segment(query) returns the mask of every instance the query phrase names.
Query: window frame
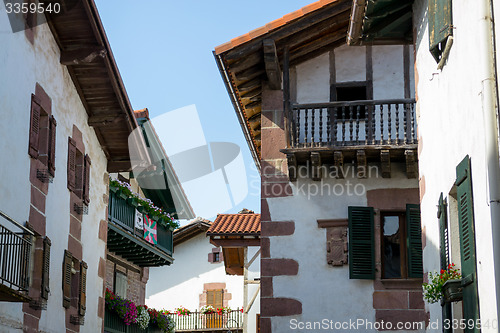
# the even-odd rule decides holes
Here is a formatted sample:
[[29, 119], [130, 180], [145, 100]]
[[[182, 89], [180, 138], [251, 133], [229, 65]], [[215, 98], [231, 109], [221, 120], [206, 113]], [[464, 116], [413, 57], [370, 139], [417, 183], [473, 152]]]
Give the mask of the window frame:
[[[381, 257], [380, 255], [381, 267], [381, 280], [400, 279], [408, 279], [408, 262], [407, 245], [408, 241], [407, 228], [407, 223], [406, 212], [400, 211], [380, 211], [380, 249]], [[384, 278], [385, 269], [384, 268], [385, 264], [384, 247], [385, 243], [384, 236], [384, 218], [388, 216], [398, 216], [399, 220], [399, 229], [400, 233], [399, 237], [400, 245], [400, 277]]]

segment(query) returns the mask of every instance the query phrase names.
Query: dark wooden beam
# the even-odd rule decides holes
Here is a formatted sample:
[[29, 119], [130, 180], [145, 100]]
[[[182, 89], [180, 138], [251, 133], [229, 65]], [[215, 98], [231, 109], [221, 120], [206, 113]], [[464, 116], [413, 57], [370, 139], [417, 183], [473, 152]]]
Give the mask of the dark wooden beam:
[[256, 79], [251, 80], [238, 85], [237, 87], [240, 92], [244, 92], [253, 90], [261, 86], [261, 80], [260, 78], [256, 78]]
[[357, 178], [366, 178], [367, 162], [366, 158], [366, 154], [365, 150], [359, 150], [356, 152], [357, 164]]
[[263, 62], [262, 52], [257, 52], [249, 55], [239, 60], [228, 66], [231, 72], [238, 76], [238, 73], [248, 69], [251, 67]]
[[390, 154], [390, 150], [381, 150], [380, 153], [381, 165], [381, 169], [382, 177], [385, 178], [390, 178], [391, 176]]
[[311, 152], [311, 161], [312, 169], [311, 167], [312, 174], [312, 178], [314, 181], [318, 181], [322, 179], [322, 169], [321, 156], [319, 152]]
[[69, 66], [76, 65], [82, 65], [92, 63], [95, 59], [99, 57], [103, 58], [106, 56], [107, 52], [104, 47], [94, 47], [90, 48], [86, 48], [68, 51], [61, 51], [60, 62], [63, 65]]
[[[339, 30], [331, 34], [325, 36], [321, 38], [300, 46], [301, 47], [292, 51], [291, 58], [296, 59], [308, 54], [312, 53], [317, 50], [325, 47], [326, 46], [330, 45], [339, 41], [345, 42], [346, 35], [345, 30]], [[347, 26], [347, 21], [346, 24]]]
[[288, 174], [290, 182], [293, 182], [297, 180], [297, 162], [295, 154], [291, 153], [293, 154], [286, 154], [287, 158], [288, 170]]
[[418, 166], [417, 159], [415, 155], [415, 150], [407, 150], [405, 151], [406, 163], [406, 169], [407, 177], [410, 178], [417, 178], [418, 176]]
[[266, 73], [264, 69], [250, 68], [247, 69], [236, 74], [234, 74], [235, 79], [237, 82], [250, 80], [256, 78], [254, 77], [259, 77], [264, 75]]
[[385, 19], [375, 27], [371, 28], [366, 32], [366, 36], [365, 40], [372, 40], [378, 37], [382, 37], [409, 19], [411, 23], [412, 14], [411, 10], [404, 12], [404, 9], [401, 13], [399, 12], [391, 15]]
[[341, 179], [344, 178], [343, 166], [344, 160], [342, 151], [334, 151], [334, 165], [336, 169], [337, 173], [336, 171], [337, 178]]
[[214, 239], [210, 236], [210, 243], [214, 245], [215, 246], [236, 248], [241, 247], [256, 246], [260, 246], [260, 239], [258, 238], [244, 239]]
[[122, 115], [120, 114], [111, 114], [107, 115], [95, 115], [88, 117], [88, 125], [94, 127], [99, 127], [108, 125], [114, 123], [118, 123], [122, 117]]
[[337, 41], [335, 41], [317, 49], [304, 54], [305, 55], [299, 56], [292, 56], [290, 60], [290, 66], [294, 66], [308, 60], [318, 56], [335, 48], [345, 44], [345, 38], [342, 38]]
[[266, 73], [269, 83], [269, 88], [272, 90], [281, 90], [281, 70], [277, 54], [276, 47], [274, 40], [269, 39], [265, 39], [263, 42], [264, 62], [265, 64]]

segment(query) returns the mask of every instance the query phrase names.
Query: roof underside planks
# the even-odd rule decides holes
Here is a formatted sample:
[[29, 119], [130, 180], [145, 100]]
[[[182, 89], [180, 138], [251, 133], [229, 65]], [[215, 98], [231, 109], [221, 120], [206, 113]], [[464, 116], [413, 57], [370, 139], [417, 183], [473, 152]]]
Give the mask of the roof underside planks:
[[128, 171], [131, 167], [128, 146], [128, 136], [137, 125], [130, 103], [102, 24], [93, 0], [77, 1], [66, 0], [62, 3], [69, 9], [62, 15], [53, 15], [47, 14], [48, 24], [61, 51], [61, 64], [65, 64], [88, 115], [88, 124], [94, 128], [97, 137], [108, 160], [108, 172]]
[[[276, 88], [276, 71], [283, 69], [283, 55], [286, 47], [289, 51], [290, 67], [303, 62], [346, 43], [346, 38], [352, 0], [322, 0], [305, 7], [265, 26], [215, 48], [214, 54], [227, 89], [239, 118], [257, 166], [260, 166], [261, 128], [262, 94], [263, 81], [272, 88]], [[276, 56], [273, 60], [273, 52]]]

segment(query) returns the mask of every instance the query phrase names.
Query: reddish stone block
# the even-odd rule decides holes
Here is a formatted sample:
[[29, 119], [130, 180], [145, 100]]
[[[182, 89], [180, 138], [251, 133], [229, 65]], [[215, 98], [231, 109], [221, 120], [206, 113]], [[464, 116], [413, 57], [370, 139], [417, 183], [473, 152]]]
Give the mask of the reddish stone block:
[[419, 187], [420, 201], [421, 203], [425, 194], [426, 187], [425, 186], [425, 175], [423, 175], [419, 180]]
[[295, 223], [292, 221], [277, 221], [275, 222], [267, 222], [261, 223], [261, 236], [282, 236], [293, 235], [295, 230]]
[[262, 111], [261, 116], [261, 128], [270, 128], [274, 127], [274, 111]]
[[290, 276], [297, 275], [298, 273], [299, 266], [298, 262], [292, 259], [283, 259], [261, 259], [261, 276], [278, 276], [285, 275]]
[[269, 258], [270, 256], [270, 239], [267, 237], [265, 237], [261, 236], [261, 258]]
[[97, 314], [99, 318], [104, 318], [105, 312], [105, 301], [103, 297], [99, 297], [98, 305], [98, 309]]
[[279, 167], [278, 169], [276, 166], [276, 161], [274, 160], [261, 160], [261, 174], [264, 175], [271, 175], [269, 176], [275, 175], [280, 173]]
[[266, 86], [264, 84], [262, 91], [262, 111], [266, 111], [283, 110], [283, 104], [284, 106], [283, 97], [283, 91], [281, 90], [271, 90]]
[[286, 148], [286, 142], [284, 130], [280, 128], [276, 127], [277, 128], [263, 128], [261, 133], [262, 139], [262, 150], [261, 157], [264, 159], [282, 159], [286, 156], [279, 150]]
[[426, 245], [426, 226], [424, 226], [421, 231], [422, 247], [422, 249], [425, 249]]
[[70, 251], [73, 257], [81, 261], [82, 259], [82, 246], [80, 242], [70, 235], [68, 237], [68, 251]]
[[[269, 183], [282, 182], [286, 182], [286, 184], [289, 180], [288, 176], [286, 174], [280, 173], [282, 174], [266, 175], [262, 175], [261, 178], [261, 182]], [[281, 170], [275, 169], [279, 172], [281, 172]]]
[[408, 309], [408, 291], [397, 291], [393, 290], [391, 291], [377, 291], [373, 293], [373, 305], [374, 309]]
[[266, 318], [260, 317], [260, 333], [272, 333], [271, 318]]
[[39, 83], [36, 83], [35, 91], [35, 95], [40, 99], [40, 103], [42, 107], [50, 116], [51, 114], [51, 99], [44, 89], [43, 88]]
[[35, 232], [45, 237], [46, 217], [39, 212], [32, 206], [30, 208], [29, 218], [29, 222], [30, 224], [33, 228]]
[[409, 188], [407, 189], [384, 189], [370, 190], [366, 192], [367, 198], [367, 205], [378, 209], [393, 210], [397, 209], [406, 210], [406, 204], [410, 203], [413, 204], [419, 204], [418, 188]]
[[284, 182], [282, 183], [263, 183], [261, 187], [261, 198], [273, 198], [291, 196], [293, 195], [293, 190], [288, 182]]
[[409, 308], [412, 309], [424, 309], [425, 305], [423, 298], [423, 294], [422, 291], [410, 291], [409, 294]]
[[287, 298], [261, 298], [261, 315], [266, 317], [287, 316], [298, 315], [302, 313], [302, 303], [298, 300]]
[[261, 297], [273, 297], [273, 278], [271, 277], [261, 277], [260, 284], [261, 282]]
[[105, 242], [107, 242], [107, 232], [108, 228], [107, 221], [105, 220], [101, 220], [99, 226], [99, 239], [100, 239]]
[[39, 324], [39, 318], [37, 318], [29, 314], [24, 313], [23, 324], [23, 332], [26, 333], [36, 333], [40, 330], [38, 330]]
[[271, 221], [271, 218], [268, 204], [266, 199], [261, 199], [261, 223], [264, 222]]
[[204, 286], [204, 290], [224, 289], [226, 288], [226, 283], [205, 283]]
[[47, 194], [48, 192], [48, 184], [50, 183], [44, 183], [39, 179], [37, 177], [37, 170], [46, 170], [47, 168], [42, 162], [36, 159], [31, 158], [30, 161], [31, 161], [30, 166], [30, 181], [32, 185], [39, 189], [42, 193]]
[[[426, 319], [426, 315], [425, 311], [421, 310], [376, 310], [376, 322], [384, 322], [384, 327], [392, 326], [392, 330], [396, 330], [398, 323], [403, 323], [398, 325], [404, 325], [406, 331], [413, 330], [405, 327], [410, 327], [419, 328], [423, 329], [425, 325]], [[386, 323], [391, 323], [390, 325]]]
[[32, 184], [31, 189], [31, 204], [43, 213], [45, 213], [46, 199], [46, 195], [44, 194], [34, 186]]
[[81, 240], [81, 223], [78, 219], [71, 215], [70, 216], [70, 234], [77, 239]]
[[106, 262], [104, 258], [100, 257], [99, 259], [98, 270], [98, 275], [99, 277], [104, 279], [105, 278], [106, 270]]

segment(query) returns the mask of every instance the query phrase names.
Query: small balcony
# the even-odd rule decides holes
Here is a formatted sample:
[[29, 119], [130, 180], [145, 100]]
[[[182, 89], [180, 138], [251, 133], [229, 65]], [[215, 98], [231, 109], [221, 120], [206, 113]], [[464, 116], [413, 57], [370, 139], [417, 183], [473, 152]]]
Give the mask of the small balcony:
[[171, 229], [163, 226], [159, 223], [156, 224], [157, 240], [157, 244], [153, 244], [144, 240], [144, 230], [137, 228], [135, 224], [136, 208], [132, 203], [125, 198], [122, 198], [119, 193], [110, 192], [109, 201], [108, 233], [107, 246], [109, 251], [119, 255], [128, 260], [141, 267], [147, 267], [169, 265], [173, 262], [173, 233]]
[[106, 307], [105, 311], [104, 324], [104, 332], [107, 333], [162, 333], [163, 331], [158, 327], [150, 326], [145, 329], [141, 329], [137, 324], [126, 325], [122, 319], [115, 313], [110, 311]]
[[326, 164], [342, 168], [344, 163], [354, 162], [358, 168], [374, 162], [381, 163], [382, 177], [390, 177], [390, 162], [406, 162], [407, 177], [414, 179], [417, 175], [416, 162], [417, 136], [414, 99], [391, 99], [389, 100], [368, 100], [304, 104], [291, 104], [288, 111], [287, 134], [287, 149], [280, 150], [287, 155], [290, 177], [292, 181], [297, 178], [295, 168], [299, 165], [312, 165], [312, 178], [318, 181], [321, 177], [320, 172], [314, 169]]
[[236, 333], [242, 332], [243, 324], [243, 315], [240, 310], [233, 310], [228, 313], [220, 314], [216, 313], [208, 314], [204, 314], [198, 311], [191, 312], [190, 315], [180, 316], [174, 315], [173, 317], [175, 324], [175, 328], [176, 332], [202, 332], [206, 333], [211, 332], [229, 332]]
[[20, 231], [16, 232], [0, 223], [0, 301], [17, 302], [29, 302], [28, 291], [30, 283], [30, 273], [32, 262], [32, 241], [33, 233], [4, 213], [0, 211], [0, 221], [8, 221], [10, 226]]

